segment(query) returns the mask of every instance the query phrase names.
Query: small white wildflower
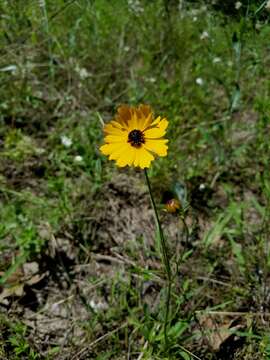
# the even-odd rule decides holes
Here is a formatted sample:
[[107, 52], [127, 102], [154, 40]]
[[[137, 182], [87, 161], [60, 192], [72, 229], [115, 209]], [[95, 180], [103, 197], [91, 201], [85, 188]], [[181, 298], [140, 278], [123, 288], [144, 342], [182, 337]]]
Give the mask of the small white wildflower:
[[156, 82], [156, 78], [154, 77], [150, 77], [149, 79], [148, 77], [148, 81], [151, 83], [155, 83]]
[[209, 38], [209, 33], [207, 31], [203, 31], [200, 37], [201, 40], [205, 40], [205, 39]]
[[129, 46], [126, 46], [122, 49], [126, 52], [129, 52], [130, 48]]
[[64, 146], [68, 148], [72, 145], [72, 141], [71, 138], [68, 137], [64, 135], [62, 136], [61, 137], [61, 142]]
[[196, 22], [198, 20], [197, 16], [194, 16], [192, 20], [194, 21], [192, 22]]
[[75, 71], [77, 72], [79, 76], [82, 80], [86, 79], [90, 75], [88, 71], [86, 70], [88, 69], [82, 68], [77, 64], [75, 67]]
[[200, 85], [201, 87], [204, 83], [203, 79], [199, 77], [200, 78], [196, 78], [196, 84]]
[[51, 306], [51, 311], [54, 313], [58, 313], [59, 311], [59, 304], [57, 303], [53, 303]]
[[74, 161], [79, 163], [83, 161], [83, 160], [82, 156], [78, 155], [74, 157]]
[[262, 24], [260, 22], [256, 22], [255, 26], [256, 30], [260, 30], [262, 28]]
[[235, 9], [238, 10], [241, 8], [242, 4], [240, 1], [237, 1], [235, 4]]
[[88, 72], [85, 68], [81, 68], [79, 72], [79, 75], [82, 80], [87, 79], [85, 78], [89, 77], [89, 73]]
[[201, 183], [199, 186], [199, 190], [202, 191], [204, 190], [206, 186], [204, 185], [206, 184]]
[[96, 311], [109, 309], [108, 308], [108, 304], [101, 302], [97, 302], [97, 304], [94, 300], [90, 300], [90, 304], [89, 302], [90, 306]]
[[213, 62], [214, 64], [219, 63], [221, 62], [221, 58], [219, 57], [215, 57], [214, 59], [213, 57]]
[[128, 5], [130, 10], [135, 13], [138, 14], [143, 12], [144, 10], [140, 2], [140, 0], [128, 0]]

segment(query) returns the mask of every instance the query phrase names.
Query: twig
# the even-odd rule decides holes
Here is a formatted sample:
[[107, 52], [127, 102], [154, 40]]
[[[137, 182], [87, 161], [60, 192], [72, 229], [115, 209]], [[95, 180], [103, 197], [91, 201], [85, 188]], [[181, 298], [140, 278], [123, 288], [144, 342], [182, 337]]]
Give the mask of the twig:
[[144, 344], [143, 349], [143, 351], [142, 351], [137, 359], [137, 360], [141, 360], [144, 354], [144, 349], [145, 351], [148, 345], [148, 341], [147, 340]]
[[226, 283], [219, 280], [212, 279], [208, 277], [204, 277], [200, 276], [196, 278], [199, 280], [201, 280], [210, 282], [224, 286], [229, 287], [234, 287], [231, 285]]
[[270, 317], [270, 313], [254, 312], [238, 312], [220, 311], [213, 311], [197, 310], [196, 313], [201, 314], [206, 314], [224, 316], [259, 316], [263, 316]]
[[180, 348], [181, 349], [185, 352], [191, 356], [195, 359], [198, 360], [203, 360], [200, 358], [196, 355], [191, 352], [182, 346], [180, 345], [178, 345]]
[[99, 254], [95, 254], [93, 255], [92, 253], [93, 258], [98, 261], [104, 261], [115, 262], [119, 264], [123, 264], [125, 262], [121, 259], [119, 259], [115, 257], [108, 255]]

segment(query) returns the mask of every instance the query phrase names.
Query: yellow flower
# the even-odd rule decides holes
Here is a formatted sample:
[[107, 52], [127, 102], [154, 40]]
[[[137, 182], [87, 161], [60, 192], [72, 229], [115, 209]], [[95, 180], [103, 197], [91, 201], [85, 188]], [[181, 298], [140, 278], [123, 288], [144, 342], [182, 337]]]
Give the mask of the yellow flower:
[[153, 154], [160, 156], [166, 156], [168, 147], [167, 144], [168, 140], [163, 138], [166, 132], [168, 121], [164, 118], [158, 117], [155, 119], [149, 105], [140, 105], [138, 108], [121, 105], [118, 109], [114, 120], [105, 125], [104, 128], [105, 137], [104, 138], [105, 144], [100, 147], [101, 152], [105, 155], [109, 156], [109, 160], [115, 160], [118, 167], [131, 166], [139, 167], [143, 169], [149, 167], [154, 158]]

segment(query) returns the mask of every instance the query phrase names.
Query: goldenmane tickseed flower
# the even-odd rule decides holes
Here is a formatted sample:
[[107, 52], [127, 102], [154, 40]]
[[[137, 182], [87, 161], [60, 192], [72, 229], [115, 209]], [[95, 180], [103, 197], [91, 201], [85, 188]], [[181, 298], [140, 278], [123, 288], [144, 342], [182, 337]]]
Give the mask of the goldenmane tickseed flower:
[[105, 144], [100, 147], [101, 152], [105, 155], [109, 156], [109, 160], [116, 160], [116, 165], [120, 167], [129, 166], [139, 167], [143, 169], [148, 168], [154, 159], [154, 155], [162, 156], [163, 157], [167, 155], [168, 146], [166, 145], [169, 140], [162, 138], [165, 134], [168, 123], [167, 119], [159, 117], [155, 118], [151, 107], [147, 105], [141, 105], [137, 107], [130, 107], [126, 105], [122, 105], [118, 109], [114, 120], [113, 120], [104, 126], [105, 137], [104, 138]]

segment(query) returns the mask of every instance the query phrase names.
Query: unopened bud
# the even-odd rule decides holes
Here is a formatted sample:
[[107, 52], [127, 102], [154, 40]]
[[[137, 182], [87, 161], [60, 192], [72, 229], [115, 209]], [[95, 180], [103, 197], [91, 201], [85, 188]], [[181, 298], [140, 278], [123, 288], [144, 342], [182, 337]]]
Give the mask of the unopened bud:
[[176, 199], [170, 199], [165, 205], [166, 210], [170, 213], [174, 213], [178, 211], [181, 207], [181, 206], [180, 202]]

